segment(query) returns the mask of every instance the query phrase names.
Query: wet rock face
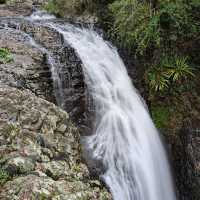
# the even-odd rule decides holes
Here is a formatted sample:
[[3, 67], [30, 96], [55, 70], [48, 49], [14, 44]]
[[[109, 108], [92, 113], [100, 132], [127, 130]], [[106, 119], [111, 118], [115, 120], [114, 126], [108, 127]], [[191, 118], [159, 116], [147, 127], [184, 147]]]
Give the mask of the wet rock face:
[[169, 131], [164, 133], [167, 140], [169, 151], [170, 157], [172, 168], [173, 166], [175, 182], [177, 190], [177, 195], [179, 200], [200, 200], [200, 194], [199, 190], [200, 186], [200, 156], [199, 158], [200, 152], [200, 135], [198, 129], [194, 128], [196, 126], [189, 126], [187, 125], [182, 128], [180, 132], [173, 133]]
[[54, 97], [52, 96], [53, 90], [51, 78], [51, 73], [46, 63], [46, 55], [40, 50], [31, 45], [31, 44], [27, 37], [18, 31], [14, 30], [10, 30], [0, 29], [0, 47], [9, 49], [12, 55], [13, 60], [11, 62], [3, 64], [2, 62], [0, 65], [0, 72], [1, 70], [0, 78], [0, 82], [15, 87], [22, 89], [29, 89], [37, 95], [50, 101], [54, 101]]
[[186, 197], [185, 199], [198, 200], [200, 199], [200, 190], [199, 192], [200, 184], [200, 134], [199, 129], [197, 129], [194, 127], [191, 128], [191, 126], [182, 130], [182, 138], [185, 155], [186, 162], [184, 163], [186, 174], [185, 179], [184, 183], [186, 187], [184, 188], [188, 188], [188, 194], [186, 194], [187, 199]]
[[0, 188], [0, 199], [6, 199], [10, 200], [17, 199], [58, 199], [63, 200], [74, 199], [89, 199], [98, 200], [110, 199], [109, 195], [105, 190], [101, 188], [101, 184], [97, 181], [93, 181], [89, 180], [89, 173], [85, 165], [81, 163], [80, 155], [79, 136], [78, 132], [69, 119], [69, 115], [53, 104], [37, 97], [28, 90], [21, 91], [15, 88], [0, 84], [0, 170], [5, 172], [10, 176]]
[[[88, 100], [88, 95], [86, 87], [84, 83], [84, 78], [80, 59], [76, 55], [74, 51], [64, 40], [62, 36], [52, 28], [48, 27], [36, 22], [35, 23], [27, 20], [7, 18], [0, 20], [0, 26], [7, 26], [13, 30], [19, 29], [23, 33], [27, 34], [32, 37], [35, 42], [39, 45], [47, 50], [52, 57], [54, 59], [57, 73], [61, 82], [62, 98], [61, 107], [68, 112], [73, 121], [80, 127], [85, 127], [81, 129], [84, 135], [86, 131], [87, 124], [86, 124], [88, 116], [87, 114], [89, 105]], [[32, 88], [26, 87], [37, 94], [44, 95], [41, 97], [55, 103], [56, 95], [53, 91], [53, 84], [51, 76], [51, 70], [48, 64], [47, 59], [47, 55], [38, 50], [41, 54], [40, 56], [34, 55], [33, 58], [36, 59], [42, 58], [38, 64], [38, 66], [33, 66], [33, 63], [31, 68], [37, 78], [33, 79], [34, 84], [32, 84]], [[16, 42], [21, 44], [21, 52], [28, 50], [23, 47], [24, 39], [20, 42], [18, 37]], [[6, 43], [4, 46], [10, 48], [9, 44]], [[11, 48], [15, 51], [15, 45]], [[26, 81], [26, 78], [20, 79]], [[13, 66], [18, 63], [14, 62]], [[15, 78], [19, 81], [19, 77]], [[4, 31], [2, 28], [2, 35]], [[25, 66], [27, 63], [22, 64]], [[37, 48], [34, 48], [35, 52]], [[12, 40], [12, 35], [10, 37]], [[4, 41], [4, 38], [1, 39]], [[27, 73], [27, 70], [24, 71]], [[38, 91], [37, 93], [34, 91]]]
[[88, 103], [87, 99], [88, 95], [86, 86], [84, 82], [84, 77], [82, 69], [82, 65], [80, 60], [77, 56], [75, 52], [64, 40], [62, 36], [52, 28], [38, 24], [37, 25], [25, 22], [20, 25], [20, 29], [25, 32], [29, 34], [40, 44], [44, 47], [50, 52], [51, 52], [56, 62], [57, 72], [61, 81], [61, 85], [63, 93], [63, 97], [62, 98], [63, 102], [61, 107], [69, 113], [72, 119], [79, 127], [83, 127], [86, 123], [87, 119], [86, 114], [88, 111]]

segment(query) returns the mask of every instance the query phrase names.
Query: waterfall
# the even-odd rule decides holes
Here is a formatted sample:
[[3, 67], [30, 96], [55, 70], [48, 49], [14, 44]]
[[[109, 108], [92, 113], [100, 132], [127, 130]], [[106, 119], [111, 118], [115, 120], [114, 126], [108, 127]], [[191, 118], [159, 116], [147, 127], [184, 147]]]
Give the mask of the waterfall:
[[86, 83], [93, 98], [95, 103], [95, 107], [96, 118], [94, 121], [94, 131], [93, 135], [86, 138], [87, 146], [93, 153], [93, 158], [102, 160], [107, 172], [101, 176], [109, 187], [114, 199], [115, 200], [174, 200], [176, 199], [170, 172], [170, 168], [167, 160], [165, 151], [160, 140], [159, 135], [150, 117], [144, 102], [132, 84], [125, 67], [116, 50], [110, 43], [106, 42], [95, 32], [91, 30], [78, 28], [71, 25], [67, 25], [63, 26], [59, 25], [51, 24], [51, 26], [61, 33], [69, 44], [75, 49], [83, 64], [83, 69]]
[[92, 136], [86, 137], [86, 147], [91, 150], [94, 159], [102, 161], [106, 169], [102, 177], [108, 186], [113, 196], [113, 200], [176, 200], [173, 184], [170, 172], [170, 168], [167, 160], [165, 151], [162, 144], [157, 131], [149, 115], [148, 110], [143, 100], [133, 86], [127, 73], [126, 68], [117, 51], [110, 43], [104, 41], [102, 37], [92, 30], [83, 28], [78, 28], [71, 25], [62, 25], [46, 21], [52, 16], [45, 16], [44, 21], [40, 12], [40, 16], [34, 14], [29, 20], [41, 20], [44, 25], [52, 28], [62, 34], [66, 42], [73, 47], [81, 60], [83, 65], [83, 70], [87, 86], [95, 104], [95, 118], [93, 122], [94, 130]]

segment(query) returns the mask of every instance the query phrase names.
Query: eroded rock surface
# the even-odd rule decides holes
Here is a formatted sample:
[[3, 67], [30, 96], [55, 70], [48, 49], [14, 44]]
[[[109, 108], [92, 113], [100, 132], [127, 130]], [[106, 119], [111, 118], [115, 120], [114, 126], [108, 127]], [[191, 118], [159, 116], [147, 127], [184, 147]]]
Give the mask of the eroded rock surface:
[[80, 155], [79, 135], [77, 130], [70, 121], [68, 114], [53, 104], [37, 97], [28, 90], [21, 91], [17, 89], [1, 84], [0, 87], [0, 170], [6, 172], [9, 176], [3, 185], [1, 185], [0, 194], [0, 199], [4, 200], [25, 199], [52, 199], [56, 200], [83, 199], [93, 200], [97, 199], [101, 200], [110, 199], [110, 196], [98, 181], [91, 181], [89, 178], [89, 173], [86, 166], [81, 162]]
[[47, 64], [47, 55], [38, 48], [37, 48], [31, 43], [30, 38], [21, 32], [16, 30], [8, 29], [9, 30], [4, 29], [0, 29], [0, 47], [9, 49], [12, 55], [13, 60], [8, 63], [0, 63], [0, 82], [15, 87], [22, 89], [28, 89], [35, 93], [36, 95], [46, 99], [53, 102], [54, 101], [52, 81], [51, 78], [51, 73], [48, 65]]

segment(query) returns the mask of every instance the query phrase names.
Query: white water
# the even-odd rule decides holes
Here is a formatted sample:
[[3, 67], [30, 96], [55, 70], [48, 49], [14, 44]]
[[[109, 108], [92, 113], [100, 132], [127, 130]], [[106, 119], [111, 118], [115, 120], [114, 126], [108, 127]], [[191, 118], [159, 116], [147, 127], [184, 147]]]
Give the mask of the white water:
[[64, 36], [65, 40], [74, 48], [81, 59], [83, 63], [83, 68], [87, 85], [95, 101], [96, 110], [95, 131], [87, 140], [88, 147], [93, 151], [94, 158], [102, 160], [107, 170], [103, 178], [111, 190], [114, 200], [174, 200], [176, 199], [168, 163], [164, 149], [162, 145], [157, 131], [151, 119], [143, 101], [132, 84], [125, 67], [116, 50], [110, 44], [106, 42], [96, 33], [91, 30], [76, 28], [70, 25], [65, 26], [51, 25]]
[[57, 18], [53, 15], [49, 14], [45, 11], [37, 11], [35, 12], [29, 17], [26, 18], [33, 21], [38, 20], [49, 20]]
[[93, 135], [87, 138], [87, 146], [93, 153], [94, 158], [102, 160], [107, 170], [103, 177], [110, 189], [113, 196], [114, 200], [176, 200], [169, 166], [164, 149], [160, 140], [159, 135], [150, 117], [146, 106], [134, 87], [133, 87], [124, 65], [118, 54], [116, 49], [102, 39], [98, 34], [91, 30], [77, 28], [70, 25], [62, 26], [51, 23], [46, 24], [52, 27], [62, 34], [67, 42], [75, 49], [83, 64], [83, 69], [86, 82], [95, 102], [96, 110], [96, 118], [94, 122], [95, 129]]

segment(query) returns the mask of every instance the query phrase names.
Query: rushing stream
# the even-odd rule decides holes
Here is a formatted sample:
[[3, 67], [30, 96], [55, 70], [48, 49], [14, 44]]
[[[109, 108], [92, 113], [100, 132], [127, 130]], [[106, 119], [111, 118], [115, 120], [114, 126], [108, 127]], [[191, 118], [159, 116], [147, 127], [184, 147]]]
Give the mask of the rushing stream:
[[[40, 20], [41, 24], [52, 28], [63, 35], [66, 42], [74, 48], [77, 54], [82, 61], [85, 80], [95, 104], [94, 134], [86, 138], [87, 147], [93, 152], [94, 159], [101, 160], [106, 170], [102, 177], [108, 186], [113, 196], [113, 200], [174, 200], [176, 199], [171, 176], [170, 169], [163, 146], [160, 140], [159, 135], [149, 115], [148, 111], [144, 102], [133, 86], [127, 73], [126, 68], [117, 51], [110, 43], [104, 41], [102, 37], [92, 30], [83, 28], [78, 28], [72, 25], [61, 25], [55, 22], [50, 21], [55, 17], [39, 12], [26, 19], [31, 21]], [[52, 70], [53, 79], [58, 90], [62, 89], [57, 78], [55, 64], [53, 59], [48, 51], [40, 47], [39, 48], [48, 55], [48, 60]], [[62, 103], [62, 90], [57, 96]]]

